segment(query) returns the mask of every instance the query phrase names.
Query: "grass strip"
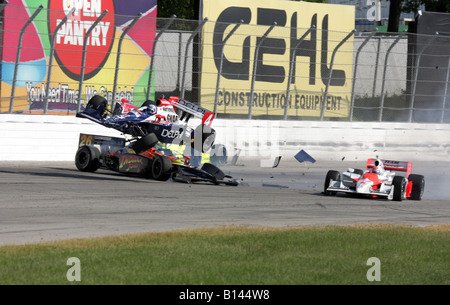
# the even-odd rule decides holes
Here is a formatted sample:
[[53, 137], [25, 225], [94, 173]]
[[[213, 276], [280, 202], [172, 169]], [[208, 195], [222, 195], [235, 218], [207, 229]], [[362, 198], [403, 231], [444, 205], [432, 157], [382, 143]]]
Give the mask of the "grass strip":
[[[24, 245], [9, 245], [0, 247], [0, 285], [42, 284], [99, 284], [200, 285], [318, 285], [335, 284], [342, 285], [381, 284], [386, 285], [395, 284], [450, 285], [450, 225], [423, 227], [388, 225], [362, 225], [358, 226], [293, 227], [285, 228], [236, 226], [116, 236], [91, 239], [77, 239], [47, 243]], [[67, 261], [71, 256], [79, 259], [81, 281], [68, 281], [67, 274], [72, 265], [67, 265]], [[379, 259], [380, 282], [368, 281], [367, 274], [372, 265], [366, 264], [371, 256]]]

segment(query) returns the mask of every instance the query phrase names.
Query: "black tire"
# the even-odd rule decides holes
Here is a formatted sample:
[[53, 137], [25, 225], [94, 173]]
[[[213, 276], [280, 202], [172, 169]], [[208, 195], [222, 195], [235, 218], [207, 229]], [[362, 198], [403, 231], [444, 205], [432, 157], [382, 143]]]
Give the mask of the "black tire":
[[408, 178], [408, 180], [412, 182], [412, 188], [411, 193], [409, 199], [414, 200], [421, 200], [421, 199], [423, 195], [425, 184], [424, 176], [415, 174], [410, 174]]
[[151, 177], [156, 180], [161, 181], [165, 181], [169, 179], [171, 175], [172, 163], [170, 158], [166, 156], [162, 156], [156, 155], [155, 156], [152, 163], [152, 172]]
[[227, 150], [225, 146], [221, 144], [214, 144], [211, 148], [210, 158], [210, 162], [216, 166], [220, 167], [226, 164], [227, 164], [227, 160], [228, 156], [227, 155]]
[[75, 164], [77, 168], [81, 171], [86, 172], [92, 172], [96, 171], [99, 167], [100, 161], [99, 163], [100, 153], [96, 148], [89, 146], [82, 146], [77, 150], [75, 158]]
[[328, 196], [332, 196], [336, 195], [337, 192], [333, 191], [327, 191], [327, 189], [329, 186], [331, 180], [339, 181], [341, 180], [340, 173], [340, 172], [333, 170], [329, 170], [326, 176], [325, 182], [324, 185], [324, 194]]
[[155, 146], [158, 142], [158, 138], [155, 133], [150, 133], [139, 139], [132, 144], [132, 147], [136, 154], [139, 154]]
[[154, 104], [152, 105], [156, 105], [156, 104], [155, 102], [151, 100], [148, 100], [144, 102], [141, 106], [141, 107], [148, 106]]
[[393, 179], [392, 185], [394, 186], [394, 190], [393, 199], [395, 201], [402, 201], [402, 200], [405, 196], [407, 182], [405, 177], [399, 176], [395, 176]]
[[194, 141], [192, 143], [192, 148], [203, 153], [207, 153], [210, 150], [214, 143], [216, 134], [214, 129], [207, 125], [201, 124], [194, 130], [193, 137]]
[[87, 105], [86, 108], [90, 108], [94, 110], [98, 110], [101, 109], [100, 115], [102, 118], [107, 108], [108, 103], [107, 101], [104, 97], [97, 95], [95, 95], [89, 100]]
[[353, 173], [361, 175], [363, 175], [364, 171], [361, 169], [354, 169], [354, 172]]
[[217, 167], [214, 165], [210, 163], [204, 163], [201, 169], [214, 176], [215, 180], [223, 180], [225, 177], [225, 175], [222, 170], [221, 170]]

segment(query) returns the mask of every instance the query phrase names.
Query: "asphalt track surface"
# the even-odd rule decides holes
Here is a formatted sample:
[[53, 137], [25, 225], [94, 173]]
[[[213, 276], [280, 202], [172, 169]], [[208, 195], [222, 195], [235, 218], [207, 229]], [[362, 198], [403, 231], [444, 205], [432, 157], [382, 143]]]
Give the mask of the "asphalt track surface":
[[450, 224], [450, 199], [448, 181], [450, 163], [434, 162], [416, 162], [413, 166], [413, 172], [424, 175], [426, 180], [425, 192], [422, 201], [406, 200], [399, 202], [382, 199], [359, 198], [342, 194], [334, 197], [325, 196], [322, 192], [326, 172], [330, 169], [342, 171], [349, 167], [362, 168], [366, 162], [357, 160], [334, 162], [299, 163], [293, 157], [291, 161], [282, 159], [277, 167], [262, 167], [258, 160], [238, 160], [237, 165], [224, 165], [221, 170], [239, 180], [239, 186], [214, 185], [207, 183], [191, 184], [168, 181], [162, 182], [134, 177], [128, 177], [111, 171], [101, 170], [94, 173], [78, 172], [73, 162], [0, 162], [0, 245], [34, 243], [76, 238], [85, 238], [135, 233], [236, 225], [265, 226], [281, 227], [365, 224], [403, 224], [417, 226], [426, 226], [436, 224]]

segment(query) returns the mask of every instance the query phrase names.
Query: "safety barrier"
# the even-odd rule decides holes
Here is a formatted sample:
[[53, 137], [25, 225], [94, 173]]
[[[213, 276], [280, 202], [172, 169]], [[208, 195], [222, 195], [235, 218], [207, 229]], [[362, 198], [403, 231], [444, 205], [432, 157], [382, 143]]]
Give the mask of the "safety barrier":
[[[225, 144], [229, 156], [237, 155], [241, 158], [259, 158], [266, 161], [278, 156], [289, 159], [302, 149], [317, 160], [363, 159], [379, 155], [384, 158], [390, 158], [414, 160], [447, 160], [450, 153], [450, 125], [446, 124], [338, 122], [302, 121], [237, 120], [217, 118], [212, 124], [217, 133], [216, 142]], [[72, 116], [3, 114], [0, 117], [0, 161], [72, 161], [76, 152], [80, 133], [88, 133], [112, 136], [121, 136], [120, 132], [94, 123], [90, 121]]]

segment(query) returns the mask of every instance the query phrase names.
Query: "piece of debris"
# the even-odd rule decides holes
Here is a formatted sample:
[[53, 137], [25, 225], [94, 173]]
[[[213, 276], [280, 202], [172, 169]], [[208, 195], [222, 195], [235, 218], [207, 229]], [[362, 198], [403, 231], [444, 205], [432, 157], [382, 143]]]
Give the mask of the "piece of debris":
[[262, 183], [263, 188], [264, 187], [268, 187], [283, 188], [290, 188], [287, 186], [275, 184], [272, 184]]
[[260, 167], [270, 167], [274, 168], [278, 166], [280, 162], [281, 156], [277, 156], [274, 161], [270, 160], [260, 160]]
[[296, 160], [300, 162], [300, 163], [305, 162], [309, 162], [314, 163], [317, 161], [313, 158], [307, 153], [303, 150], [301, 150], [294, 156]]
[[280, 162], [281, 158], [281, 156], [279, 156], [275, 158], [272, 168], [274, 168], [278, 166]]
[[234, 166], [238, 165], [236, 164], [239, 157], [239, 155], [241, 151], [241, 149], [235, 148], [236, 152], [232, 159], [230, 163], [230, 165]]

